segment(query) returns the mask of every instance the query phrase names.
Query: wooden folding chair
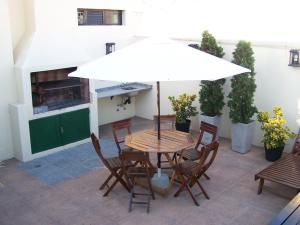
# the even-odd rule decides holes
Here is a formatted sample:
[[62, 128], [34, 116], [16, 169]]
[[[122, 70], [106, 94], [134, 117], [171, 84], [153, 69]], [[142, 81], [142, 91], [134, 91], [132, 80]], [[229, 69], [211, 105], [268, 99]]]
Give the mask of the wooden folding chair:
[[[120, 157], [122, 162], [123, 169], [128, 186], [130, 190], [129, 211], [130, 213], [132, 209], [132, 204], [142, 204], [147, 205], [147, 213], [149, 213], [150, 207], [150, 198], [151, 196], [154, 201], [155, 198], [151, 183], [151, 177], [152, 177], [154, 173], [154, 169], [150, 161], [149, 157], [149, 153], [145, 152], [127, 151], [123, 151]], [[144, 178], [147, 180], [148, 186], [149, 187], [148, 191], [143, 193], [135, 191], [136, 178]], [[134, 201], [135, 197], [141, 195], [147, 196], [147, 201]], [[132, 167], [125, 166], [129, 164], [133, 164], [136, 165], [136, 166]], [[140, 162], [138, 167], [136, 162]]]
[[[201, 151], [198, 150], [199, 147], [212, 143], [214, 141], [215, 141], [217, 133], [217, 127], [211, 124], [201, 121], [200, 130], [200, 134], [197, 142], [194, 148], [184, 150], [182, 153], [182, 158], [185, 160], [190, 160], [194, 161], [199, 159], [201, 156]], [[206, 133], [210, 134], [212, 138], [211, 137], [211, 142], [207, 143], [204, 142], [203, 138]]]
[[[110, 172], [110, 174], [108, 177], [100, 187], [99, 190], [105, 189], [103, 188], [108, 185], [108, 189], [103, 195], [103, 196], [107, 196], [118, 182], [120, 182], [128, 192], [130, 191], [126, 183], [123, 179], [123, 175], [124, 175], [120, 158], [118, 157], [105, 158], [102, 153], [98, 138], [96, 137], [94, 133], [91, 134], [91, 139], [95, 150], [100, 159], [106, 167]], [[114, 176], [115, 180], [109, 187], [108, 183]], [[132, 166], [129, 164], [125, 165], [128, 166]]]
[[[176, 117], [175, 113], [170, 115], [160, 115], [160, 128], [163, 129], [175, 129]], [[157, 124], [158, 116], [156, 115], [154, 115], [153, 119], [154, 125], [154, 129], [157, 130]]]
[[[129, 134], [131, 134], [131, 119], [125, 119], [123, 120], [117, 121], [112, 123], [112, 130], [115, 142], [118, 149], [119, 155], [120, 156], [122, 151], [127, 150], [132, 150], [131, 148], [122, 146], [120, 145], [125, 142], [125, 136]], [[122, 138], [121, 136], [120, 134], [122, 134]]]
[[199, 204], [196, 199], [191, 189], [196, 183], [206, 198], [209, 199], [209, 197], [205, 190], [202, 186], [199, 181], [199, 179], [207, 170], [210, 164], [210, 160], [208, 160], [208, 156], [212, 153], [214, 155], [215, 155], [218, 149], [219, 144], [216, 140], [210, 144], [202, 147], [201, 152], [201, 156], [197, 162], [188, 160], [178, 164], [174, 166], [174, 169], [177, 175], [181, 182], [181, 184], [179, 188], [175, 194], [173, 195], [176, 197], [186, 188], [189, 193], [195, 204], [195, 205], [199, 206]]

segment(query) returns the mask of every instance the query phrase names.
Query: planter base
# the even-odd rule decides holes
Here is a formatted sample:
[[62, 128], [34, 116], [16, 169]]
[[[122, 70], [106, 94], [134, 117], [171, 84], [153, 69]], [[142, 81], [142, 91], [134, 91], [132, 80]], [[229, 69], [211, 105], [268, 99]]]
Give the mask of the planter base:
[[244, 154], [250, 151], [252, 143], [255, 125], [255, 121], [253, 121], [248, 124], [238, 123], [232, 125], [231, 134], [232, 150], [240, 153]]
[[279, 159], [281, 158], [284, 148], [284, 146], [280, 147], [272, 149], [266, 149], [265, 147], [265, 157], [267, 161], [274, 162]]
[[184, 132], [189, 133], [190, 124], [191, 122], [190, 120], [186, 120], [186, 123], [177, 123], [177, 121], [175, 125], [176, 129], [176, 130]]

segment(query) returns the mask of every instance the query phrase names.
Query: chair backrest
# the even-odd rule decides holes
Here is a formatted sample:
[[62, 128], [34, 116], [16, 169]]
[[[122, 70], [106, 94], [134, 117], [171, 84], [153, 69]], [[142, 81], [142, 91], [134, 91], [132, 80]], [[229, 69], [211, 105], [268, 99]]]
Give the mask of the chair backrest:
[[298, 154], [296, 155], [300, 154], [300, 130], [299, 128], [298, 135], [296, 137], [294, 144], [292, 153], [294, 154]]
[[109, 169], [110, 169], [110, 166], [106, 159], [104, 157], [102, 153], [100, 144], [98, 139], [94, 133], [93, 132], [90, 136], [95, 150], [98, 156], [105, 166]]
[[211, 144], [205, 145], [201, 148], [201, 155], [197, 163], [198, 165], [191, 170], [193, 171], [191, 171], [193, 175], [201, 176], [211, 165], [215, 158], [218, 150], [219, 144], [217, 141], [213, 141]]
[[132, 151], [123, 151], [120, 156], [121, 161], [122, 163], [123, 171], [125, 171], [125, 174], [130, 177], [133, 176], [134, 176], [134, 174], [130, 174], [126, 168], [127, 165], [133, 165], [137, 164], [137, 162], [142, 165], [142, 167], [146, 169], [146, 175], [151, 176], [153, 170], [153, 166], [150, 161], [148, 152]]
[[205, 161], [204, 166], [204, 171], [207, 171], [208, 169], [212, 164], [215, 159], [216, 156], [218, 151], [219, 143], [218, 141], [213, 141], [213, 142], [205, 147], [207, 149], [208, 153], [208, 154]]
[[[215, 141], [217, 133], [217, 126], [211, 124], [203, 121], [201, 121], [200, 128], [200, 134], [197, 143], [195, 147], [195, 149], [198, 149], [200, 145], [206, 145], [212, 143], [214, 141]], [[206, 133], [210, 134], [212, 138], [210, 143], [204, 143], [203, 140], [204, 136]]]
[[[161, 129], [175, 129], [176, 117], [175, 113], [170, 115], [160, 115], [160, 123]], [[154, 129], [157, 130], [157, 124], [158, 116], [156, 115], [154, 115], [153, 119], [154, 125]]]
[[[115, 142], [119, 152], [119, 157], [121, 153], [122, 152], [122, 148], [120, 144], [125, 142], [125, 138], [124, 137], [129, 134], [131, 134], [131, 119], [126, 119], [118, 121], [112, 123], [112, 130]], [[125, 130], [125, 135], [123, 134], [121, 138], [121, 132], [124, 132]]]

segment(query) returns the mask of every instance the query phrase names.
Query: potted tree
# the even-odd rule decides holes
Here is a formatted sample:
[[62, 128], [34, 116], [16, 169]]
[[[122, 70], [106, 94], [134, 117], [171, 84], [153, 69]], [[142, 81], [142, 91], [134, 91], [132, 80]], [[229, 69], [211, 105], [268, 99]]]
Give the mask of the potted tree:
[[180, 95], [177, 99], [173, 96], [169, 96], [168, 98], [171, 102], [172, 108], [176, 114], [176, 129], [185, 132], [189, 132], [190, 124], [191, 122], [189, 117], [196, 116], [198, 112], [197, 111], [195, 106], [192, 106], [193, 101], [195, 101], [196, 97], [196, 95], [189, 95], [185, 93]]
[[277, 160], [281, 157], [283, 150], [285, 146], [285, 141], [286, 141], [291, 138], [295, 137], [295, 133], [291, 132], [289, 128], [286, 125], [285, 127], [286, 121], [283, 117], [283, 113], [281, 108], [279, 107], [274, 107], [273, 110], [273, 116], [271, 119], [268, 112], [258, 112], [257, 118], [260, 123], [261, 121], [261, 128], [264, 132], [262, 143], [264, 143], [265, 152], [265, 156], [266, 160], [273, 162]]
[[[203, 121], [207, 122], [216, 126], [219, 128], [220, 124], [220, 117], [222, 113], [222, 110], [225, 104], [224, 101], [224, 97], [223, 86], [225, 83], [225, 79], [220, 79], [215, 81], [201, 81], [199, 95], [199, 100], [201, 113], [199, 116], [199, 125]], [[215, 38], [208, 31], [204, 31], [202, 35], [202, 39], [200, 49], [205, 52], [220, 58], [224, 56], [223, 48], [218, 45]]]
[[258, 111], [254, 104], [254, 95], [256, 88], [255, 79], [254, 64], [255, 60], [253, 54], [254, 54], [250, 42], [243, 41], [239, 41], [233, 54], [233, 63], [240, 65], [247, 68], [251, 70], [251, 72], [238, 75], [234, 76], [231, 80], [231, 90], [228, 96], [229, 100], [228, 105], [230, 109], [230, 118], [233, 124], [232, 127], [231, 132], [232, 150], [236, 151], [240, 153], [245, 153], [249, 151], [251, 147], [253, 136], [254, 131], [255, 121], [251, 120], [252, 116]]

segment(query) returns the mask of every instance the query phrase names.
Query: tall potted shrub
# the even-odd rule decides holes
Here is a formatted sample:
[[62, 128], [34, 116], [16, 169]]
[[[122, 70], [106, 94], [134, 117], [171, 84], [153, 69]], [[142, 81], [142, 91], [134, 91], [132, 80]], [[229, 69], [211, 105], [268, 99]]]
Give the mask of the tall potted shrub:
[[279, 107], [274, 107], [273, 110], [273, 116], [271, 119], [268, 112], [264, 112], [262, 111], [258, 113], [257, 117], [258, 121], [262, 123], [261, 128], [264, 132], [264, 134], [262, 142], [264, 143], [265, 153], [265, 158], [269, 161], [273, 162], [277, 160], [281, 157], [283, 150], [285, 146], [285, 141], [286, 141], [291, 138], [295, 138], [295, 133], [291, 132], [289, 128], [286, 125], [285, 127], [286, 121], [283, 117], [283, 113], [281, 108]]
[[[199, 100], [201, 113], [199, 116], [199, 125], [203, 121], [207, 122], [216, 126], [219, 128], [220, 124], [220, 117], [222, 113], [222, 110], [225, 104], [224, 101], [224, 97], [223, 86], [225, 83], [225, 79], [220, 79], [215, 81], [201, 81], [199, 95]], [[202, 38], [200, 49], [205, 52], [220, 58], [224, 56], [223, 48], [218, 45], [214, 36], [207, 31], [203, 31]]]
[[251, 70], [251, 72], [238, 75], [234, 76], [231, 80], [231, 90], [228, 96], [229, 100], [228, 105], [230, 109], [230, 118], [233, 124], [232, 127], [231, 132], [232, 150], [242, 153], [246, 153], [251, 149], [251, 145], [253, 137], [255, 122], [251, 119], [253, 115], [258, 111], [254, 104], [254, 95], [256, 88], [255, 79], [254, 64], [255, 60], [253, 51], [250, 42], [243, 41], [239, 41], [233, 54], [233, 63], [240, 65], [247, 68]]
[[198, 112], [197, 111], [195, 106], [192, 106], [192, 104], [195, 100], [196, 99], [196, 95], [189, 95], [185, 93], [180, 95], [177, 99], [173, 96], [169, 96], [168, 98], [171, 102], [172, 107], [174, 111], [176, 114], [176, 129], [185, 132], [189, 132], [190, 124], [191, 122], [189, 117], [196, 116]]

